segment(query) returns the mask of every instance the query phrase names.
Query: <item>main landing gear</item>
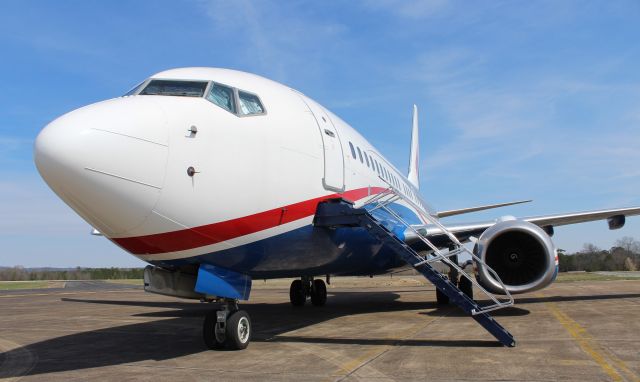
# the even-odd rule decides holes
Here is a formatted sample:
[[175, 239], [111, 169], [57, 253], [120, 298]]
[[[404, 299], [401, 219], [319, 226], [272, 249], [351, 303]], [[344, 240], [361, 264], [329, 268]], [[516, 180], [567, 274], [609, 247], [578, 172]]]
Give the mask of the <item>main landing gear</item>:
[[229, 299], [222, 299], [222, 309], [209, 312], [205, 317], [203, 329], [203, 335], [204, 341], [208, 348], [215, 349], [241, 350], [246, 348], [250, 342], [252, 331], [252, 327], [250, 318], [247, 312], [238, 309], [237, 300]]
[[[466, 295], [473, 300], [473, 285], [471, 281], [467, 277], [460, 275], [457, 269], [451, 268], [448, 274], [448, 278]], [[436, 291], [436, 299], [438, 305], [445, 305], [449, 304], [449, 297], [437, 288]], [[456, 264], [458, 264], [458, 255], [450, 256], [450, 260]]]
[[304, 305], [308, 297], [310, 297], [311, 301], [314, 306], [321, 306], [325, 305], [327, 298], [327, 291], [325, 282], [320, 279], [314, 279], [311, 277], [304, 276], [299, 280], [294, 280], [290, 287], [290, 303], [295, 306], [300, 306]]

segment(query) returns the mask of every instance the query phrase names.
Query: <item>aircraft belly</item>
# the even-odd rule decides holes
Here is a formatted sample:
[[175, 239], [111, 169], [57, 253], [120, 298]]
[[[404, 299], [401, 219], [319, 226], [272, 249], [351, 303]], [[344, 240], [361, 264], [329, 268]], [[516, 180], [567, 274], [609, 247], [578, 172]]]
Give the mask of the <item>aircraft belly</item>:
[[267, 278], [298, 277], [304, 275], [363, 275], [378, 274], [402, 265], [402, 261], [386, 249], [363, 229], [355, 228], [340, 228], [329, 230], [308, 225], [285, 233], [237, 247], [199, 256], [176, 260], [150, 261], [154, 264], [164, 266], [180, 266], [190, 264], [209, 264], [248, 274], [254, 279]]

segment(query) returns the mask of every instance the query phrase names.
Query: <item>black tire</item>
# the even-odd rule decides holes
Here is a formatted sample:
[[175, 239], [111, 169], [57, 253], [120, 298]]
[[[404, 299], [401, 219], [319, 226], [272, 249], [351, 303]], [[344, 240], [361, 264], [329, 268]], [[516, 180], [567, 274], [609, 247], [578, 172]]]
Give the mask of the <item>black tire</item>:
[[473, 300], [473, 285], [471, 281], [467, 278], [463, 276], [460, 279], [458, 287], [461, 291], [471, 299]]
[[306, 296], [303, 287], [302, 280], [295, 280], [291, 283], [290, 290], [290, 301], [293, 306], [301, 306], [305, 304], [306, 300]]
[[225, 336], [226, 337], [225, 342], [226, 348], [230, 350], [240, 350], [244, 349], [248, 346], [251, 339], [252, 331], [252, 327], [250, 317], [246, 311], [239, 310], [231, 313], [227, 319], [226, 325]]
[[437, 304], [442, 306], [450, 304], [449, 303], [449, 297], [443, 292], [440, 289], [436, 288], [436, 296]]
[[320, 279], [315, 279], [313, 285], [311, 292], [311, 301], [314, 306], [321, 306], [325, 305], [327, 298], [327, 291], [326, 286], [324, 281]]
[[224, 348], [224, 339], [220, 338], [217, 338], [215, 329], [217, 322], [217, 311], [211, 311], [206, 314], [203, 325], [203, 337], [205, 344], [209, 349], [214, 350], [218, 350]]

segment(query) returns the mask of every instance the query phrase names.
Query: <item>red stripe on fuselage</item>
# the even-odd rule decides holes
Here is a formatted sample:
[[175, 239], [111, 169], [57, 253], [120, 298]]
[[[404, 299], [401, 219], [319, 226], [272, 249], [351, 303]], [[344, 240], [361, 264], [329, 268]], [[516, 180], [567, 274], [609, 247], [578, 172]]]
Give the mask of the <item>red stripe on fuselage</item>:
[[214, 244], [274, 227], [310, 216], [315, 213], [318, 203], [328, 199], [339, 197], [354, 201], [361, 199], [371, 194], [378, 194], [386, 189], [378, 187], [351, 190], [338, 194], [332, 194], [242, 217], [225, 221], [182, 230], [135, 237], [113, 238], [111, 240], [129, 252], [136, 255], [153, 254], [180, 251], [191, 249]]

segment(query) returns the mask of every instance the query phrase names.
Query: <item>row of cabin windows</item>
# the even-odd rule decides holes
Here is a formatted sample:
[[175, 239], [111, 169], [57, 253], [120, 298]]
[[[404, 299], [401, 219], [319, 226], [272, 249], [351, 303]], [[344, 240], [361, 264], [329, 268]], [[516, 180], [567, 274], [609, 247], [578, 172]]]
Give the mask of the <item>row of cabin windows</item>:
[[403, 182], [400, 182], [396, 176], [392, 172], [388, 171], [384, 165], [380, 165], [374, 158], [358, 147], [354, 146], [352, 142], [348, 142], [353, 159], [359, 160], [362, 164], [364, 164], [373, 171], [378, 173], [378, 175], [392, 184], [398, 189], [401, 189], [405, 195], [409, 195], [414, 201], [417, 199], [410, 188]]

